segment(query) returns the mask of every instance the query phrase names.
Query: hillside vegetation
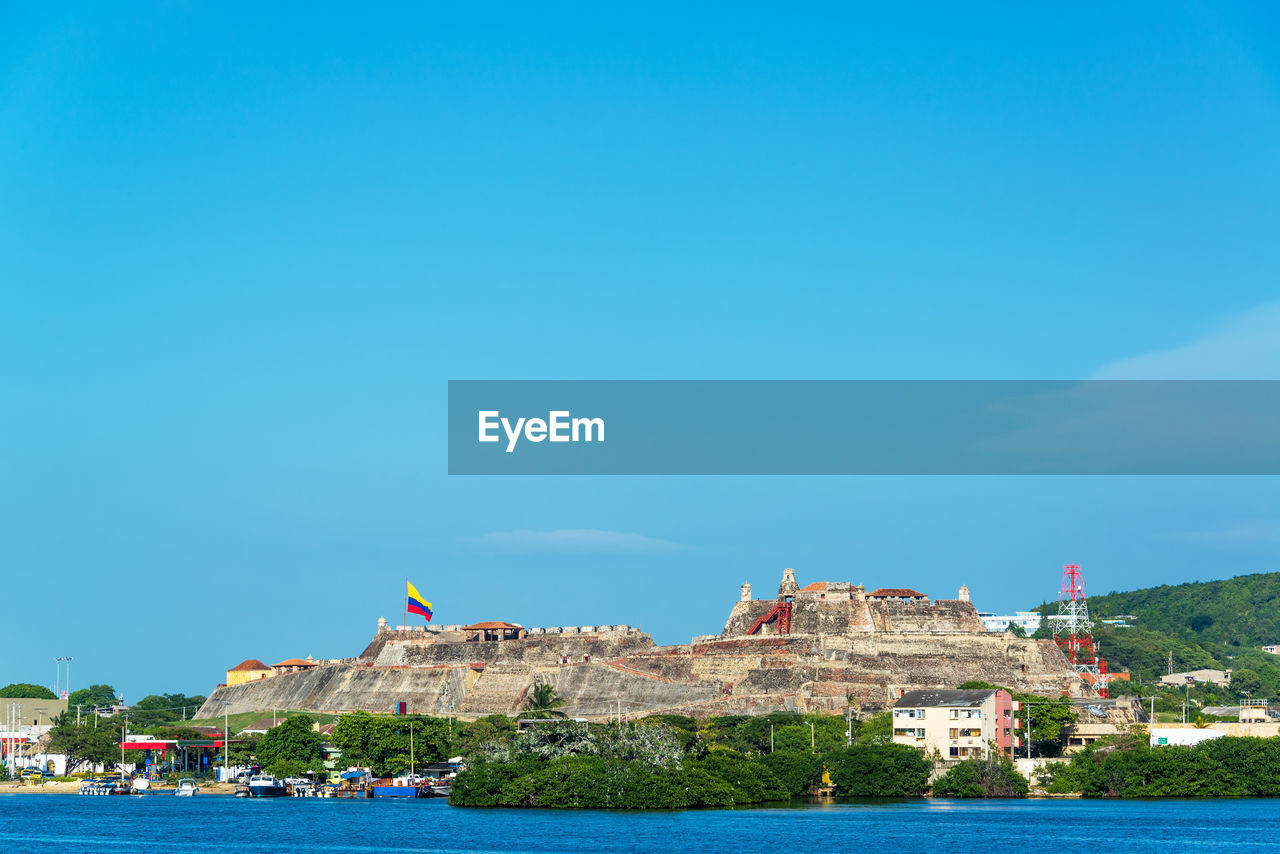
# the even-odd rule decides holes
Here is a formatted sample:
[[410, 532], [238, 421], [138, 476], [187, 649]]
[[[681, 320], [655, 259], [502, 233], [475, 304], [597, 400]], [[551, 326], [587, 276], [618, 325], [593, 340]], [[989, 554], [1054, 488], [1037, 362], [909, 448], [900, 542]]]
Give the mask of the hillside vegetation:
[[1204, 644], [1253, 647], [1280, 642], [1280, 572], [1240, 576], [1226, 580], [1170, 585], [1089, 597], [1089, 607], [1095, 618], [1108, 618], [1131, 613], [1139, 618], [1138, 624], [1147, 629]]
[[[1211, 702], [1231, 702], [1247, 690], [1254, 697], [1280, 698], [1280, 657], [1260, 651], [1259, 646], [1280, 642], [1280, 573], [1263, 573], [1216, 581], [1169, 585], [1088, 597], [1090, 613], [1096, 622], [1131, 615], [1131, 627], [1096, 626], [1094, 637], [1112, 670], [1131, 672], [1135, 685], [1114, 684], [1113, 691], [1136, 690], [1142, 683], [1152, 684], [1168, 671], [1171, 652], [1174, 672], [1206, 668], [1233, 670], [1232, 690], [1205, 699]], [[1056, 613], [1058, 603], [1047, 603], [1036, 609], [1047, 615]], [[1049, 637], [1047, 620], [1038, 635]]]

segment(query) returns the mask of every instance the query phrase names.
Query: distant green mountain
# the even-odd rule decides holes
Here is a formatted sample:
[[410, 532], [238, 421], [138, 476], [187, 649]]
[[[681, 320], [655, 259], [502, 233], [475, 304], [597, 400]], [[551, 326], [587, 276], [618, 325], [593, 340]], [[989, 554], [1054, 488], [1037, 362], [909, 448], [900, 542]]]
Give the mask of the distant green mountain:
[[[1253, 696], [1280, 698], [1280, 656], [1260, 652], [1261, 645], [1280, 643], [1280, 573], [1260, 573], [1218, 581], [1185, 583], [1088, 597], [1089, 610], [1096, 624], [1094, 637], [1113, 670], [1128, 670], [1138, 683], [1152, 683], [1168, 672], [1170, 653], [1175, 672], [1203, 668], [1230, 669], [1241, 678], [1235, 687], [1253, 692]], [[1131, 615], [1130, 627], [1101, 626], [1100, 620], [1117, 618]], [[1046, 615], [1057, 613], [1057, 602], [1044, 604], [1037, 610]], [[1039, 635], [1048, 636], [1047, 620]]]
[[1238, 576], [1227, 580], [1170, 585], [1089, 597], [1090, 614], [1096, 619], [1112, 618], [1127, 614], [1137, 616], [1136, 624], [1146, 629], [1197, 642], [1249, 647], [1280, 643], [1280, 572]]

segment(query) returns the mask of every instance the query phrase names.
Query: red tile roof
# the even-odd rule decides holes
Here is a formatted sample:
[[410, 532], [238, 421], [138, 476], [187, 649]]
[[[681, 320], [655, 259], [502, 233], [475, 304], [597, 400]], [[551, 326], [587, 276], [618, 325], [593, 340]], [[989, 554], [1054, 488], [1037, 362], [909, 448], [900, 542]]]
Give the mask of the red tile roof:
[[827, 590], [828, 582], [813, 582], [800, 589], [800, 592], [824, 592]]
[[318, 666], [318, 662], [296, 658], [292, 658], [278, 663], [272, 666], [275, 667], [298, 666]]
[[264, 732], [280, 724], [284, 723], [287, 718], [280, 717], [276, 719], [270, 718], [264, 718], [254, 721], [240, 730], [241, 733], [250, 731], [255, 732]]
[[882, 588], [871, 592], [867, 596], [874, 597], [899, 597], [928, 598], [925, 594], [919, 592], [908, 588]]
[[228, 672], [249, 671], [266, 671], [272, 669], [258, 659], [248, 659], [234, 667]]
[[500, 629], [502, 628], [509, 629], [519, 629], [524, 627], [519, 625], [503, 621], [485, 621], [462, 627], [465, 630]]

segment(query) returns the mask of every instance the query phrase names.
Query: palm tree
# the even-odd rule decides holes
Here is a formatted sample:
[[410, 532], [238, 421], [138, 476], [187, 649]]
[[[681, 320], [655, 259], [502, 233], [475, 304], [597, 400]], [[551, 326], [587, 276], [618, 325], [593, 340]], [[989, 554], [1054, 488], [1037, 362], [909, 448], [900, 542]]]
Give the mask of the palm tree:
[[532, 691], [524, 703], [525, 718], [544, 719], [565, 717], [565, 713], [558, 709], [565, 705], [565, 700], [558, 696], [554, 688], [550, 683], [541, 682], [534, 685]]

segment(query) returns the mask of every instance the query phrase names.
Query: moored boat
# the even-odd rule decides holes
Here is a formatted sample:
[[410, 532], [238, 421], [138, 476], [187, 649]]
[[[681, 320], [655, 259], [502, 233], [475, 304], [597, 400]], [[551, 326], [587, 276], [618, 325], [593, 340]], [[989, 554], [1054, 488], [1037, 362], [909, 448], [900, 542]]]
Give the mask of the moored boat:
[[256, 798], [279, 797], [287, 795], [287, 789], [284, 783], [271, 775], [260, 774], [251, 776], [248, 782], [248, 788], [252, 797]]
[[406, 779], [399, 779], [393, 780], [383, 779], [372, 782], [372, 796], [376, 798], [418, 798], [419, 786], [410, 784]]
[[194, 779], [190, 778], [182, 778], [179, 782], [175, 791], [175, 795], [185, 797], [193, 796], [199, 793], [199, 788]]

